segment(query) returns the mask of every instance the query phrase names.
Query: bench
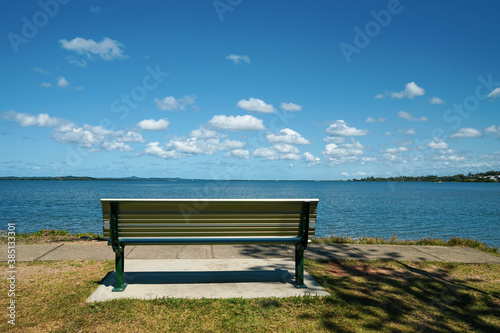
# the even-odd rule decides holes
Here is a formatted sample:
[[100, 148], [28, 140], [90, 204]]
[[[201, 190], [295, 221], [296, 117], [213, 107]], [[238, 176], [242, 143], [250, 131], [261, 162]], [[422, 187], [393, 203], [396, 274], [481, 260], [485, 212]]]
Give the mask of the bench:
[[107, 238], [115, 253], [115, 283], [113, 291], [123, 291], [127, 285], [124, 280], [124, 249], [126, 245], [213, 244], [295, 244], [295, 288], [308, 288], [304, 283], [304, 251], [307, 247], [308, 237], [314, 235], [318, 199], [101, 199], [103, 215], [103, 236]]

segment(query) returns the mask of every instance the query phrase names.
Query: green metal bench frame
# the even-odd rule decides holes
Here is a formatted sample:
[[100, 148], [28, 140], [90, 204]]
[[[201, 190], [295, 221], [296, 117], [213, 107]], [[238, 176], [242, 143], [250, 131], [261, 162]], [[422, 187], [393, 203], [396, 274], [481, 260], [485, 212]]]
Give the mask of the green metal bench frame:
[[[124, 277], [124, 250], [126, 245], [191, 245], [214, 244], [295, 244], [295, 277], [294, 286], [298, 288], [308, 288], [304, 283], [304, 251], [306, 250], [310, 233], [314, 234], [314, 226], [309, 222], [312, 214], [315, 220], [318, 199], [195, 199], [164, 199], [165, 203], [174, 201], [180, 205], [184, 203], [192, 203], [198, 201], [210, 202], [212, 201], [224, 204], [224, 202], [233, 203], [238, 200], [244, 203], [277, 202], [282, 204], [289, 202], [297, 203], [297, 201], [302, 203], [299, 219], [297, 221], [297, 231], [295, 236], [256, 236], [240, 237], [228, 236], [184, 237], [144, 237], [140, 236], [130, 237], [124, 237], [120, 224], [120, 204], [125, 203], [161, 203], [162, 199], [101, 199], [103, 210], [104, 236], [109, 232], [109, 237], [108, 243], [115, 253], [115, 284], [112, 292], [122, 292], [127, 286]], [[109, 215], [109, 231], [106, 227]], [[189, 218], [186, 218], [184, 223], [190, 223]], [[203, 213], [203, 207], [197, 211]], [[313, 211], [311, 211], [311, 201], [313, 205]], [[257, 213], [253, 211], [248, 213]]]

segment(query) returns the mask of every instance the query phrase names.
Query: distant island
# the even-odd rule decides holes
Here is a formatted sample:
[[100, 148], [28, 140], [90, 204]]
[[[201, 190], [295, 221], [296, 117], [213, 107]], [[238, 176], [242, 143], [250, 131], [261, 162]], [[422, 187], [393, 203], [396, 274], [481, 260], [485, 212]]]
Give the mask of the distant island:
[[360, 179], [354, 179], [351, 181], [392, 181], [403, 182], [407, 181], [414, 182], [500, 182], [500, 171], [486, 171], [488, 172], [478, 173], [474, 174], [470, 173], [467, 175], [462, 174], [458, 174], [451, 176], [438, 176], [434, 175], [420, 176], [408, 176], [388, 177], [384, 178], [380, 177], [368, 177]]

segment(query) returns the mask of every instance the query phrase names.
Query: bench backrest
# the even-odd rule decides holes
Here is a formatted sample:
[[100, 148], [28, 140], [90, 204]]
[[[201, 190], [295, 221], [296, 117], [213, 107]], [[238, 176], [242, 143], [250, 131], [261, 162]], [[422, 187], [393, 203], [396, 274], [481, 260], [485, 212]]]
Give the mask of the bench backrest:
[[111, 237], [110, 222], [113, 208], [117, 217], [119, 237], [206, 237], [257, 236], [297, 236], [301, 234], [299, 228], [303, 212], [304, 202], [310, 202], [309, 213], [309, 236], [314, 236], [318, 199], [101, 199], [103, 214], [103, 237]]

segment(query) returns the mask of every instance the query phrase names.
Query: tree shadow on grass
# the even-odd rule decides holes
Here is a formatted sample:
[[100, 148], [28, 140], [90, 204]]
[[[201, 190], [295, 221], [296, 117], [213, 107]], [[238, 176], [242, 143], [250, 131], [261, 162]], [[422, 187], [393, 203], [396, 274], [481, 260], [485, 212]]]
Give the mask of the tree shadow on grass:
[[307, 268], [309, 273], [332, 295], [324, 300], [328, 304], [327, 309], [319, 319], [324, 329], [337, 332], [350, 332], [371, 330], [382, 331], [413, 331], [436, 332], [465, 331], [500, 332], [500, 325], [487, 322], [500, 317], [500, 300], [496, 295], [468, 286], [462, 281], [451, 278], [445, 269], [424, 270], [402, 263], [393, 264], [381, 262], [377, 263], [344, 261], [321, 262], [322, 269], [312, 263]]

